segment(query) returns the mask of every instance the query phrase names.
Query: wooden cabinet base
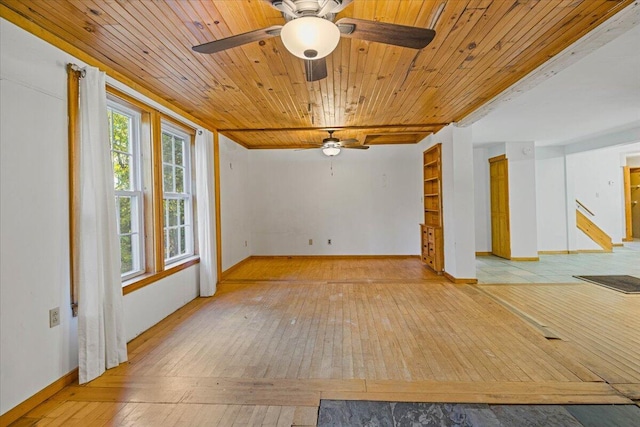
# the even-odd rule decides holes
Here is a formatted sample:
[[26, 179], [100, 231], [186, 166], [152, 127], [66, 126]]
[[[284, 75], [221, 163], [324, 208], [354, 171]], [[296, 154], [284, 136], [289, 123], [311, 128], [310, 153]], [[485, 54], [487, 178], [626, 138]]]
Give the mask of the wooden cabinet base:
[[441, 227], [434, 227], [421, 224], [421, 232], [422, 252], [421, 256], [422, 260], [426, 265], [440, 275], [444, 271], [443, 242], [443, 235]]

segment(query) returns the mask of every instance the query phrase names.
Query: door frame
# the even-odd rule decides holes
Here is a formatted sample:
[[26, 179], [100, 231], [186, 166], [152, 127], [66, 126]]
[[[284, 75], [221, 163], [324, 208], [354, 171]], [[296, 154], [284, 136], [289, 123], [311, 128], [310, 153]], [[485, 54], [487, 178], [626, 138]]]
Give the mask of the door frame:
[[623, 174], [625, 209], [625, 236], [622, 240], [625, 242], [633, 241], [632, 215], [631, 202], [631, 172], [635, 172], [640, 170], [640, 168], [636, 167], [623, 166]]
[[494, 226], [493, 219], [493, 205], [491, 205], [491, 195], [489, 201], [491, 206], [490, 209], [491, 223], [492, 233], [491, 231], [492, 241], [491, 253], [496, 256], [507, 259], [511, 259], [511, 255], [510, 216], [509, 187], [508, 173], [509, 169], [508, 160], [505, 153], [488, 159], [490, 165], [489, 178], [490, 178], [489, 187], [490, 195], [492, 190], [491, 165], [494, 163], [505, 161], [505, 165], [506, 183], [505, 181], [506, 213], [507, 232], [506, 243], [507, 247], [506, 256], [502, 255], [497, 255], [494, 251], [495, 243], [493, 237], [493, 230]]

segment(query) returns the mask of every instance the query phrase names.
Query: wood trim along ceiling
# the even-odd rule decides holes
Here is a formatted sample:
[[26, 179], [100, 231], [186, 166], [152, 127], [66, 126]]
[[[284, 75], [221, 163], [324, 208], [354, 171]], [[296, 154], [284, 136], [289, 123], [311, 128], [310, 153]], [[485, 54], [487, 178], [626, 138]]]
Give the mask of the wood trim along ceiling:
[[[436, 37], [425, 49], [416, 50], [343, 37], [334, 52], [327, 57], [328, 77], [312, 83], [306, 82], [303, 62], [287, 52], [278, 36], [207, 56], [193, 52], [191, 46], [285, 22], [281, 14], [265, 1], [125, 1], [103, 2], [96, 0], [0, 0], [2, 16], [39, 36], [46, 32], [54, 36], [46, 39], [73, 54], [81, 52], [108, 68], [109, 74], [161, 99], [186, 115], [190, 119], [211, 129], [221, 129], [221, 133], [248, 148], [298, 148], [321, 142], [329, 128], [337, 128], [336, 136], [342, 139], [356, 138], [363, 143], [369, 135], [377, 136], [380, 144], [413, 143], [451, 123], [461, 120], [602, 23], [631, 4], [634, 0], [532, 0], [528, 1], [504, 0], [354, 0], [336, 18], [348, 17], [428, 28], [443, 2], [445, 7], [434, 26]], [[414, 132], [415, 138], [404, 137], [402, 132]]]

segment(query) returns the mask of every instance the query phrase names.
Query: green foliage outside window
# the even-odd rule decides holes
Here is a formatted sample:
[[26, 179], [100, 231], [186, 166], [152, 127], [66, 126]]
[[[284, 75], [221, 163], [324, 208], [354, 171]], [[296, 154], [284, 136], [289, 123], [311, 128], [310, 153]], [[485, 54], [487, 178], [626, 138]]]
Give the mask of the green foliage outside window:
[[[133, 164], [133, 154], [131, 144], [131, 117], [108, 108], [108, 116], [114, 176], [114, 190], [119, 191], [128, 191], [133, 190]], [[116, 208], [118, 216], [118, 232], [120, 236], [121, 273], [125, 274], [134, 270], [134, 245], [131, 234], [136, 232], [132, 227], [133, 220], [132, 197], [128, 196], [116, 195]]]
[[[115, 101], [109, 101], [107, 110], [117, 218], [117, 229], [120, 241], [121, 273], [125, 280], [144, 272], [145, 256], [142, 230], [144, 229], [142, 177], [140, 171], [142, 160], [140, 152], [140, 113]], [[193, 253], [193, 228], [190, 173], [190, 136], [181, 130], [162, 124], [161, 144], [163, 203], [164, 248], [166, 264], [177, 261]]]

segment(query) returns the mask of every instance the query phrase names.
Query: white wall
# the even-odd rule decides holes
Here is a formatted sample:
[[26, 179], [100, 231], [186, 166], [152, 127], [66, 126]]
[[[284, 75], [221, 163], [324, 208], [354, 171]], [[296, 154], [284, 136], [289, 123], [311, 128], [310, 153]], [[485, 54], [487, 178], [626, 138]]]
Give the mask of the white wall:
[[[521, 143], [496, 144], [488, 147], [475, 147], [474, 152], [474, 165], [476, 221], [476, 251], [491, 251], [490, 196], [488, 186], [489, 179], [487, 159], [505, 153], [509, 159], [511, 216], [514, 220], [514, 208], [523, 216], [534, 210], [536, 214], [535, 227], [531, 227], [534, 218], [529, 218], [529, 225], [512, 223], [512, 235], [515, 228], [519, 229], [519, 241], [530, 245], [528, 255], [512, 250], [513, 257], [535, 256], [533, 244], [537, 243], [537, 251], [556, 251], [597, 250], [602, 249], [575, 227], [575, 199], [580, 200], [595, 213], [594, 222], [612, 237], [614, 242], [620, 242], [625, 233], [624, 226], [622, 166], [640, 150], [640, 143], [606, 146], [610, 142], [606, 133], [601, 140], [595, 137], [582, 147], [580, 142], [567, 146], [535, 147], [535, 179], [531, 175], [531, 159], [524, 163], [517, 157], [523, 157]], [[531, 191], [535, 191], [535, 202], [529, 198]], [[600, 148], [604, 143], [606, 148], [592, 149], [593, 145]], [[514, 175], [521, 175], [514, 180]], [[535, 239], [531, 236], [535, 232]]]
[[481, 147], [473, 149], [474, 192], [475, 235], [475, 252], [491, 252], [492, 247], [491, 232], [490, 196], [489, 154], [487, 148]]
[[538, 225], [537, 229], [538, 251], [568, 251], [567, 214], [567, 202], [565, 162], [564, 147], [552, 147], [536, 147], [536, 204]]
[[[1, 179], [0, 334], [0, 412], [4, 413], [45, 386], [77, 367], [77, 321], [71, 317], [69, 282], [69, 246], [66, 99], [64, 61], [48, 50], [42, 50], [42, 43], [28, 35], [29, 43], [24, 43], [25, 35], [2, 19], [0, 23], [0, 113]], [[48, 310], [60, 306], [61, 326], [49, 329]]]
[[472, 127], [460, 128], [452, 124], [442, 129], [435, 135], [427, 139], [427, 143], [442, 143], [442, 173], [444, 256], [445, 272], [456, 278], [463, 279], [471, 279], [476, 277], [475, 260], [475, 226], [474, 201], [474, 182], [472, 138]]
[[[591, 219], [604, 231], [611, 236], [613, 243], [621, 242], [625, 234], [624, 209], [624, 194], [622, 168], [626, 163], [625, 154], [640, 151], [640, 143], [625, 145], [569, 154], [567, 156], [567, 174], [573, 177], [573, 183], [574, 199], [568, 200], [569, 207], [575, 198], [579, 200], [595, 214]], [[576, 249], [601, 249], [580, 231], [576, 237]]]
[[[69, 289], [68, 188], [66, 132], [65, 125], [65, 100], [5, 78], [3, 58], [3, 70], [0, 85], [1, 194], [0, 317], [0, 412], [5, 412], [43, 387], [56, 380], [77, 366], [77, 321], [71, 317]], [[49, 329], [48, 309], [60, 306], [61, 326]]]
[[[0, 136], [1, 184], [0, 328], [0, 413], [4, 413], [77, 367], [77, 320], [71, 317], [70, 307], [67, 132], [66, 123], [66, 63], [71, 62], [82, 65], [80, 61], [21, 30], [4, 19], [0, 19]], [[127, 337], [132, 338], [197, 295], [198, 267], [194, 266], [124, 297]], [[49, 329], [48, 310], [60, 306], [61, 325]]]
[[251, 217], [252, 201], [250, 195], [251, 183], [249, 179], [249, 150], [237, 144], [223, 135], [219, 135], [220, 176], [221, 223], [223, 248], [222, 253], [222, 267], [223, 271], [229, 268], [248, 257], [252, 254]]
[[507, 142], [505, 151], [509, 165], [508, 173], [509, 189], [511, 252], [512, 258], [534, 258], [538, 256], [537, 249], [536, 189], [535, 160], [535, 147], [533, 142]]
[[194, 265], [150, 285], [128, 294], [124, 298], [125, 327], [128, 342], [189, 302], [199, 296], [199, 265]]
[[[325, 157], [320, 150], [250, 150], [249, 155], [249, 180], [252, 232], [251, 240], [253, 255], [416, 255], [420, 253], [421, 192], [422, 164], [421, 152], [414, 146], [402, 145], [398, 146], [373, 146], [368, 151], [344, 150], [334, 158]], [[332, 245], [327, 244], [327, 239], [332, 239]], [[313, 245], [308, 244], [309, 239], [313, 239]]]
[[640, 155], [630, 155], [626, 157], [626, 166], [633, 167], [638, 168], [636, 167], [640, 167]]

